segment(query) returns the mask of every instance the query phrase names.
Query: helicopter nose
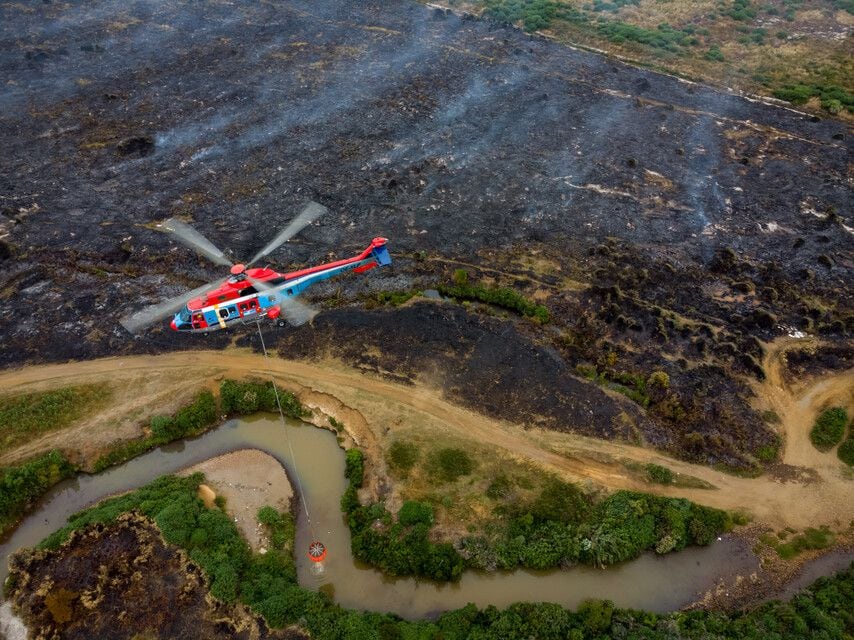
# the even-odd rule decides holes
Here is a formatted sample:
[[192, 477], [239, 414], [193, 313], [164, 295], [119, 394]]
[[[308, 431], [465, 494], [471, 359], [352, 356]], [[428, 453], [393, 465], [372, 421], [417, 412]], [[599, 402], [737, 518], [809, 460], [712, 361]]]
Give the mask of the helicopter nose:
[[177, 332], [177, 327], [175, 318], [173, 318], [170, 323], [170, 326], [172, 330], [176, 330]]

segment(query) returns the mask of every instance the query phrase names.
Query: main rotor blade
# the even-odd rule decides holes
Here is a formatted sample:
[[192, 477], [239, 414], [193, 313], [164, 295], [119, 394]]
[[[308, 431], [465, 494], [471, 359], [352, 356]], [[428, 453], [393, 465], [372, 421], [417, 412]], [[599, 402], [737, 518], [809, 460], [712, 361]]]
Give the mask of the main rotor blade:
[[247, 279], [259, 293], [269, 296], [275, 296], [275, 301], [281, 310], [284, 317], [292, 326], [299, 326], [311, 321], [319, 312], [316, 308], [301, 301], [294, 297], [288, 297], [283, 293], [281, 288], [274, 287], [265, 282], [247, 276]]
[[300, 212], [279, 235], [266, 246], [247, 263], [247, 267], [255, 263], [262, 258], [270, 254], [312, 222], [317, 219], [328, 211], [328, 209], [316, 202], [310, 201], [304, 206]]
[[220, 285], [220, 281], [209, 283], [193, 290], [148, 307], [124, 317], [119, 320], [120, 324], [131, 334], [135, 334], [144, 328], [170, 315], [174, 314], [190, 300], [201, 296]]
[[227, 259], [223, 252], [214, 245], [200, 233], [191, 227], [176, 219], [171, 218], [162, 223], [162, 227], [171, 232], [177, 240], [181, 242], [186, 246], [205, 256], [215, 263], [225, 266], [231, 266], [231, 261]]

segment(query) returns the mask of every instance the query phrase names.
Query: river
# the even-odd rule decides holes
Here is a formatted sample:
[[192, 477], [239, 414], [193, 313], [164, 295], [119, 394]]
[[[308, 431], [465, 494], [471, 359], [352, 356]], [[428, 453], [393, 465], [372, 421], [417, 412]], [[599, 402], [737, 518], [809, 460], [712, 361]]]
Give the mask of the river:
[[[298, 512], [296, 545], [299, 581], [305, 588], [327, 590], [341, 606], [394, 613], [408, 619], [428, 617], [472, 602], [482, 607], [490, 604], [502, 607], [518, 601], [549, 601], [573, 608], [587, 598], [611, 599], [619, 606], [665, 612], [678, 609], [718, 583], [721, 577], [729, 582], [738, 574], [749, 575], [759, 564], [745, 542], [734, 536], [724, 536], [708, 547], [693, 547], [661, 557], [649, 554], [627, 563], [603, 569], [579, 566], [568, 570], [495, 572], [490, 573], [467, 571], [458, 583], [439, 584], [423, 580], [390, 578], [352, 559], [348, 529], [338, 506], [345, 487], [344, 456], [332, 432], [291, 420], [287, 426], [287, 440], [278, 417], [262, 415], [246, 419], [232, 420], [197, 438], [167, 445], [97, 475], [82, 474], [53, 488], [36, 511], [27, 517], [0, 547], [0, 581], [5, 580], [7, 555], [19, 547], [32, 546], [63, 525], [68, 516], [106, 496], [136, 488], [156, 478], [220, 454], [243, 448], [256, 448], [271, 454], [287, 468], [292, 478], [298, 470], [312, 522], [310, 528], [303, 508]], [[304, 555], [313, 534], [329, 548], [320, 572]], [[295, 454], [298, 467], [294, 470], [288, 447], [288, 438]]]

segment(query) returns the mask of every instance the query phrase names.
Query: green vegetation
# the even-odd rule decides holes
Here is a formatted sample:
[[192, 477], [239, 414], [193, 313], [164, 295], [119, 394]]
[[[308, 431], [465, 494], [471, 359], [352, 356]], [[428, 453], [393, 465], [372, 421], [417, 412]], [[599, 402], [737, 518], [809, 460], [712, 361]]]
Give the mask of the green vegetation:
[[345, 425], [330, 415], [328, 421], [329, 419], [330, 426], [332, 426], [336, 431], [340, 433], [345, 430]]
[[366, 307], [371, 308], [377, 306], [388, 306], [397, 307], [407, 302], [414, 297], [422, 295], [421, 290], [403, 290], [401, 291], [382, 291], [377, 293], [366, 301]]
[[[217, 409], [216, 400], [210, 391], [202, 391], [191, 404], [177, 411], [174, 416], [154, 416], [150, 422], [151, 436], [118, 444], [96, 461], [93, 468], [96, 473], [116, 464], [120, 464], [149, 450], [175, 440], [200, 434], [219, 420], [221, 413], [228, 415], [246, 415], [261, 411], [277, 411], [276, 393], [271, 382], [224, 380], [220, 386], [220, 409]], [[296, 418], [303, 417], [308, 413], [301, 405], [294, 395], [278, 388], [278, 397], [285, 415]]]
[[[633, 558], [648, 550], [666, 553], [693, 544], [706, 545], [733, 524], [725, 512], [696, 505], [686, 500], [663, 498], [622, 490], [598, 502], [584, 493], [576, 486], [547, 476], [537, 492], [527, 498], [518, 493], [513, 479], [504, 473], [495, 474], [484, 492], [499, 504], [494, 508], [495, 519], [482, 523], [482, 533], [474, 533], [462, 540], [462, 557], [450, 544], [437, 544], [430, 541], [429, 529], [434, 519], [433, 504], [452, 505], [436, 495], [428, 501], [406, 501], [395, 519], [381, 503], [362, 506], [356, 497], [355, 488], [362, 482], [360, 473], [347, 473], [351, 483], [342, 499], [342, 508], [348, 516], [354, 556], [392, 575], [413, 575], [439, 580], [456, 580], [465, 567], [480, 569], [510, 569], [520, 566], [539, 569], [551, 568], [573, 563], [605, 565]], [[446, 448], [433, 451], [423, 465], [429, 476], [450, 482], [473, 472], [474, 463], [463, 449]], [[672, 473], [659, 466], [656, 473]]]
[[420, 453], [416, 444], [396, 440], [389, 447], [387, 459], [390, 466], [396, 470], [405, 473], [411, 469], [419, 459]]
[[[835, 537], [825, 525], [820, 528], [808, 528], [801, 534], [796, 535], [784, 543], [778, 537], [764, 535], [760, 537], [761, 541], [774, 549], [781, 558], [788, 560], [794, 558], [802, 552], [808, 550], [821, 550], [829, 547], [835, 542]], [[781, 536], [786, 537], [785, 532], [781, 532]]]
[[546, 307], [529, 300], [511, 288], [499, 287], [487, 287], [469, 284], [467, 274], [464, 270], [457, 270], [454, 277], [454, 286], [438, 285], [437, 289], [441, 295], [453, 298], [458, 301], [467, 300], [473, 300], [510, 310], [531, 318], [537, 322], [544, 324], [550, 322], [550, 313]]
[[494, 19], [509, 24], [521, 22], [527, 31], [534, 31], [549, 27], [554, 19], [558, 17], [568, 19], [579, 14], [571, 8], [552, 0], [487, 0], [485, 13]]
[[608, 601], [587, 601], [575, 613], [552, 603], [520, 603], [503, 610], [490, 606], [480, 610], [472, 605], [444, 614], [434, 621], [403, 621], [397, 616], [348, 610], [335, 605], [322, 593], [309, 591], [298, 586], [292, 558], [274, 550], [262, 555], [253, 555], [228, 517], [219, 510], [207, 510], [196, 495], [201, 473], [186, 478], [164, 477], [132, 493], [111, 499], [71, 517], [69, 525], [44, 540], [41, 547], [56, 548], [72, 531], [96, 523], [109, 523], [124, 512], [136, 510], [155, 520], [167, 542], [183, 547], [208, 576], [213, 594], [221, 600], [242, 602], [261, 615], [273, 629], [296, 623], [318, 640], [349, 638], [354, 640], [427, 639], [462, 640], [466, 638], [508, 640], [528, 638], [586, 640], [605, 638], [642, 638], [646, 640], [736, 640], [787, 640], [843, 638], [854, 634], [854, 612], [850, 605], [854, 595], [854, 566], [830, 578], [821, 578], [789, 603], [769, 602], [749, 611], [730, 614], [700, 610], [662, 615], [647, 612], [617, 609]]
[[18, 466], [0, 469], [0, 537], [7, 531], [45, 491], [63, 479], [70, 477], [76, 471], [73, 465], [56, 449]]
[[597, 25], [597, 29], [600, 34], [613, 43], [619, 44], [629, 41], [648, 46], [654, 49], [675, 53], [680, 53], [683, 47], [700, 44], [691, 30], [677, 29], [666, 23], [659, 24], [654, 30], [621, 21], [609, 20], [601, 20]]
[[151, 436], [119, 444], [98, 458], [93, 468], [96, 473], [114, 465], [122, 463], [147, 451], [180, 438], [197, 435], [216, 422], [219, 417], [215, 398], [210, 391], [202, 391], [191, 404], [178, 410], [174, 416], [154, 416], [150, 421]]
[[814, 446], [821, 451], [827, 451], [836, 445], [842, 440], [848, 420], [847, 411], [841, 407], [833, 407], [822, 412], [817, 419], [810, 433], [810, 438]]
[[849, 466], [854, 466], [854, 437], [849, 436], [838, 448], [837, 453], [839, 459]]
[[294, 418], [305, 417], [309, 412], [303, 408], [294, 395], [279, 388], [274, 388], [273, 382], [248, 381], [240, 382], [232, 380], [224, 380], [220, 387], [220, 400], [222, 412], [227, 415], [246, 415], [261, 411], [278, 411], [277, 400], [277, 391], [281, 408], [285, 415]]
[[402, 506], [398, 514], [398, 520], [402, 525], [407, 526], [418, 524], [432, 525], [434, 520], [433, 508], [431, 504], [423, 502], [413, 501], [407, 501]]
[[270, 539], [272, 548], [281, 551], [293, 551], [293, 543], [295, 532], [295, 522], [293, 517], [290, 512], [281, 513], [271, 506], [265, 506], [258, 510], [257, 518], [260, 523], [266, 526]]
[[75, 422], [97, 408], [104, 405], [111, 395], [111, 389], [106, 385], [82, 385], [62, 388], [54, 390], [13, 396], [0, 397], [0, 451], [8, 451], [47, 432], [63, 428]]
[[351, 547], [354, 557], [362, 561], [376, 566], [386, 573], [397, 576], [406, 575], [422, 576], [441, 581], [456, 580], [461, 576], [464, 567], [462, 559], [450, 544], [433, 544], [428, 539], [429, 528], [433, 518], [432, 507], [415, 502], [407, 503], [402, 510], [403, 522], [394, 522], [391, 514], [379, 503], [367, 506], [360, 505], [355, 490], [362, 485], [364, 468], [362, 453], [357, 448], [346, 451], [345, 469], [348, 485], [341, 499], [341, 508], [346, 515], [351, 534]]
[[[662, 554], [681, 549], [690, 544], [707, 545], [718, 535], [731, 527], [730, 517], [724, 512], [700, 506], [683, 499], [661, 498], [631, 491], [618, 491], [599, 503], [593, 503], [572, 486], [554, 480], [531, 505], [510, 505], [502, 512], [507, 518], [504, 527], [496, 527], [487, 535], [470, 536], [462, 540], [468, 566], [483, 569], [511, 569], [519, 565], [537, 570], [579, 562], [603, 566], [631, 559], [650, 549]], [[563, 504], [553, 499], [561, 495]]]
[[474, 470], [474, 462], [471, 458], [464, 450], [456, 448], [443, 448], [432, 453], [428, 460], [428, 468], [432, 476], [440, 480], [447, 482], [452, 482], [463, 476], [468, 475]]
[[674, 474], [670, 469], [653, 463], [648, 463], [645, 467], [647, 479], [651, 482], [667, 485], [674, 483]]
[[797, 84], [789, 84], [773, 91], [773, 95], [778, 98], [796, 104], [804, 104], [812, 98], [819, 98], [821, 106], [832, 113], [839, 113], [844, 108], [850, 112], [854, 112], [854, 94], [850, 93], [837, 85]]
[[662, 372], [654, 372], [649, 379], [642, 374], [638, 374], [607, 369], [600, 371], [594, 366], [578, 364], [575, 371], [580, 375], [597, 384], [618, 392], [628, 397], [644, 408], [649, 408], [652, 401], [650, 394], [650, 387], [656, 387], [664, 391], [669, 385], [669, 377], [666, 384], [662, 385], [663, 381], [659, 378], [654, 378], [659, 381], [649, 385], [657, 373], [668, 375]]

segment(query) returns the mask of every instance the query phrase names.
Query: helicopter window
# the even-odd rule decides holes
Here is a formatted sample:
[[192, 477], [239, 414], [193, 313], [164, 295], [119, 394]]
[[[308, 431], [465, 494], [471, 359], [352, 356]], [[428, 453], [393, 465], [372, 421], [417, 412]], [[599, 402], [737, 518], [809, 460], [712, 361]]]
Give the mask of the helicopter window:
[[226, 308], [219, 310], [219, 314], [221, 318], [227, 318], [229, 315], [229, 310]]
[[287, 294], [289, 295], [293, 295], [293, 289], [287, 289]]
[[188, 310], [186, 309], [182, 309], [179, 314], [179, 319], [182, 320], [180, 321], [185, 323], [190, 321], [190, 314]]

